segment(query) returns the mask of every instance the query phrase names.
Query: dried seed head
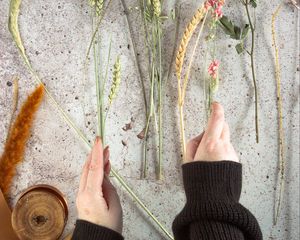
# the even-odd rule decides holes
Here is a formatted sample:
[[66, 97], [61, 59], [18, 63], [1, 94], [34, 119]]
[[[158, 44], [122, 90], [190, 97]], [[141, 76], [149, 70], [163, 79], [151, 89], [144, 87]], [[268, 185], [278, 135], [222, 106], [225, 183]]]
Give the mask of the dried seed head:
[[153, 5], [154, 14], [156, 17], [160, 17], [161, 13], [161, 5], [160, 0], [152, 0], [152, 7]]
[[95, 8], [96, 14], [98, 16], [100, 16], [102, 12], [104, 3], [104, 0], [89, 0], [89, 3], [91, 7]]
[[181, 41], [179, 47], [176, 58], [176, 63], [175, 61], [176, 67], [175, 65], [177, 77], [180, 81], [181, 78], [182, 68], [184, 60], [184, 58], [187, 48], [189, 42], [191, 38], [197, 27], [203, 18], [204, 18], [205, 14], [209, 9], [202, 5], [197, 11], [190, 22], [188, 24], [185, 30]]
[[113, 75], [113, 79], [111, 88], [109, 96], [109, 105], [111, 105], [113, 100], [116, 96], [119, 88], [121, 79], [120, 76], [121, 72], [120, 57], [118, 56], [114, 65]]

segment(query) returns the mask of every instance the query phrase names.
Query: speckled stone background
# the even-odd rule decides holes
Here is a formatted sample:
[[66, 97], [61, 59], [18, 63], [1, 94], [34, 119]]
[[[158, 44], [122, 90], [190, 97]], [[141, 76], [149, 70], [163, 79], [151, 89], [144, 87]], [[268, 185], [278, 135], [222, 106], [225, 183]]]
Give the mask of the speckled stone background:
[[[286, 148], [286, 176], [282, 212], [277, 226], [272, 225], [278, 159], [277, 118], [273, 55], [271, 40], [271, 14], [282, 1], [258, 1], [257, 16], [256, 51], [260, 117], [260, 144], [255, 144], [253, 91], [248, 58], [244, 56], [238, 56], [234, 49], [235, 42], [222, 34], [218, 34], [218, 57], [221, 61], [221, 85], [217, 99], [224, 105], [227, 119], [232, 131], [232, 141], [243, 164], [244, 178], [241, 202], [252, 211], [260, 223], [265, 239], [299, 239], [299, 41], [298, 11], [290, 5], [284, 5], [276, 24], [278, 35], [282, 76], [283, 111]], [[164, 140], [165, 180], [156, 182], [154, 167], [155, 159], [150, 156], [156, 151], [149, 146], [150, 170], [148, 180], [140, 180], [142, 142], [136, 135], [143, 129], [144, 115], [141, 87], [134, 60], [130, 38], [124, 13], [120, 1], [113, 0], [100, 30], [103, 41], [103, 56], [107, 52], [110, 36], [112, 37], [112, 61], [120, 53], [122, 66], [122, 82], [119, 96], [114, 103], [109, 114], [107, 123], [107, 142], [111, 147], [111, 159], [112, 165], [170, 231], [173, 218], [183, 206], [185, 199], [182, 186], [180, 164], [180, 150], [176, 102], [176, 79], [174, 73], [166, 86]], [[58, 102], [90, 140], [94, 140], [96, 129], [96, 100], [91, 68], [88, 79], [84, 78], [83, 68], [85, 55], [91, 35], [91, 20], [87, 1], [79, 0], [51, 1], [34, 1], [24, 0], [21, 5], [20, 28], [29, 59]], [[85, 146], [65, 123], [46, 97], [38, 113], [30, 140], [27, 146], [25, 160], [18, 168], [12, 189], [11, 205], [15, 203], [21, 192], [27, 187], [40, 183], [46, 183], [57, 187], [66, 195], [69, 203], [70, 216], [64, 235], [73, 228], [76, 219], [75, 198], [82, 166], [88, 151]], [[20, 76], [20, 103], [35, 86], [32, 76], [28, 72], [21, 59], [7, 28], [9, 0], [0, 0], [0, 149], [4, 145], [10, 116], [12, 97], [12, 88], [9, 83], [14, 75]], [[186, 107], [187, 135], [191, 137], [201, 131], [205, 125], [204, 99], [201, 81], [203, 49], [199, 48], [187, 94]], [[121, 199], [124, 211], [124, 235], [126, 239], [146, 239], [157, 240], [166, 238], [132, 201], [129, 195], [116, 183]], [[130, 11], [129, 19], [133, 23], [134, 39], [138, 46], [139, 58], [142, 64], [143, 78], [147, 75], [147, 66], [140, 23], [140, 17], [137, 1], [125, 1]], [[164, 23], [164, 55], [165, 65], [169, 65], [172, 48], [175, 24], [171, 19]], [[180, 35], [200, 1], [181, 1]], [[237, 20], [245, 18], [245, 13], [238, 1], [229, 1], [223, 12]], [[174, 6], [174, 1], [166, 1], [164, 14], [168, 14]], [[132, 129], [127, 131], [122, 130], [125, 124], [132, 122]]]

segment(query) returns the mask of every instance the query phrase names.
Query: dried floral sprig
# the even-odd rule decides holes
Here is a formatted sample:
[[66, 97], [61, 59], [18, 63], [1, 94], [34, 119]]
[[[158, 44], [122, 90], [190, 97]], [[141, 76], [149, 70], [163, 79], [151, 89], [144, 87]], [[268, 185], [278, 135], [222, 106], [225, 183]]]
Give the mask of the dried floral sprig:
[[120, 57], [118, 56], [114, 65], [113, 74], [113, 78], [112, 85], [110, 90], [109, 99], [109, 105], [111, 105], [113, 100], [114, 100], [116, 96], [119, 89], [120, 84], [121, 80], [121, 70]]
[[[188, 24], [185, 30], [178, 50], [175, 64], [175, 68], [177, 77], [178, 89], [178, 103], [180, 119], [180, 132], [182, 149], [183, 161], [184, 163], [186, 160], [186, 141], [185, 134], [184, 111], [184, 102], [186, 91], [187, 85], [189, 80], [189, 76], [191, 69], [195, 53], [202, 33], [206, 18], [208, 13], [211, 8], [207, 6], [205, 2], [197, 11], [190, 22]], [[189, 63], [188, 68], [184, 77], [182, 80], [182, 68], [184, 61], [185, 54], [190, 40], [194, 33], [196, 29], [202, 20], [203, 20], [201, 27], [198, 34], [197, 39], [192, 52]]]
[[181, 77], [182, 71], [182, 67], [184, 63], [184, 59], [188, 44], [196, 29], [199, 24], [203, 19], [207, 10], [203, 4], [196, 12], [192, 19], [188, 24], [185, 29], [182, 39], [180, 43], [176, 58], [176, 66], [175, 64], [177, 77], [179, 80]]
[[[255, 28], [252, 17], [250, 16], [250, 12], [249, 8], [250, 4], [254, 9], [257, 7], [257, 0], [239, 0], [245, 8], [248, 21], [248, 24], [245, 25], [243, 29], [233, 24], [228, 18], [229, 17], [223, 16], [220, 20], [220, 25], [223, 29], [225, 33], [233, 39], [241, 41], [236, 45], [236, 49], [239, 54], [245, 52], [249, 55], [251, 63], [251, 71], [254, 90], [255, 112], [255, 121], [256, 141], [258, 144], [259, 140], [259, 122], [258, 101], [259, 101], [258, 97], [258, 93], [256, 75], [255, 70], [256, 68], [254, 55], [255, 43]], [[251, 33], [251, 46], [250, 50], [247, 50], [244, 45], [244, 40], [247, 36], [250, 29]]]
[[284, 138], [283, 119], [282, 106], [281, 83], [281, 77], [279, 57], [279, 49], [277, 45], [276, 37], [275, 24], [276, 19], [278, 16], [282, 5], [280, 4], [272, 15], [272, 20], [271, 24], [272, 30], [272, 39], [275, 57], [274, 56], [275, 62], [275, 73], [277, 102], [278, 114], [278, 131], [279, 153], [279, 169], [278, 176], [279, 186], [278, 191], [277, 198], [275, 198], [274, 213], [274, 217], [273, 222], [276, 226], [280, 214], [282, 198], [284, 190], [285, 176], [285, 167], [286, 163], [285, 156], [285, 145]]
[[[21, 0], [11, 0], [10, 3], [9, 24], [9, 28], [16, 45], [20, 51], [20, 54], [24, 61], [27, 66], [37, 82], [43, 84], [37, 74], [33, 69], [26, 55], [24, 46], [23, 45], [21, 37], [19, 33], [18, 20], [19, 11]], [[170, 233], [166, 229], [139, 198], [121, 176], [112, 167], [111, 172], [112, 174], [121, 186], [127, 191], [134, 201], [138, 203], [138, 204], [146, 213], [157, 225], [170, 239], [174, 239]], [[91, 145], [89, 141], [86, 137], [81, 131], [74, 123], [68, 115], [55, 100], [52, 95], [44, 85], [42, 85], [47, 95], [50, 99], [52, 103], [60, 113], [63, 119], [69, 127], [73, 129], [82, 142], [88, 146], [89, 150], [91, 150]], [[95, 31], [93, 36], [96, 35]]]
[[220, 62], [216, 58], [216, 37], [218, 30], [219, 24], [218, 26], [219, 19], [223, 17], [223, 7], [226, 1], [222, 0], [211, 0], [206, 2], [206, 8], [211, 7], [212, 11], [211, 18], [209, 22], [210, 27], [208, 33], [208, 35], [204, 38], [207, 44], [205, 58], [205, 66], [206, 64], [207, 56], [210, 56], [211, 62], [207, 70], [204, 75], [205, 76], [204, 83], [204, 92], [206, 97], [205, 106], [207, 120], [208, 120], [211, 112], [211, 105], [214, 101], [214, 97], [218, 89], [219, 85], [219, 68]]
[[11, 129], [10, 135], [5, 144], [4, 151], [0, 159], [0, 187], [5, 197], [8, 198], [11, 184], [13, 178], [15, 174], [17, 165], [23, 160], [24, 156], [25, 149], [26, 143], [30, 136], [31, 129], [33, 124], [34, 117], [42, 101], [44, 94], [44, 89], [42, 85], [39, 85], [32, 94], [29, 95], [27, 99], [24, 103]]

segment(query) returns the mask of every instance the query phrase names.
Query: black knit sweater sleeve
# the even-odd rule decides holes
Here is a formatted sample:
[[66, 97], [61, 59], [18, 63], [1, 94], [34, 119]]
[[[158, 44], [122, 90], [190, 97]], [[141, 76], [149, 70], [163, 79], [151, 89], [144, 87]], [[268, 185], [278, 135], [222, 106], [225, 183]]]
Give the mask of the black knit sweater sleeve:
[[210, 162], [198, 162], [187, 163], [182, 166], [183, 172], [183, 179], [185, 191], [187, 199], [186, 204], [181, 212], [178, 214], [173, 223], [173, 229], [175, 240], [194, 240], [198, 239], [213, 240], [262, 240], [262, 234], [258, 223], [256, 219], [250, 212], [239, 203], [242, 184], [242, 164], [230, 161]]
[[72, 240], [124, 240], [124, 238], [119, 233], [105, 227], [98, 225], [92, 223], [87, 221], [81, 220], [77, 220], [76, 223], [75, 229], [73, 233]]

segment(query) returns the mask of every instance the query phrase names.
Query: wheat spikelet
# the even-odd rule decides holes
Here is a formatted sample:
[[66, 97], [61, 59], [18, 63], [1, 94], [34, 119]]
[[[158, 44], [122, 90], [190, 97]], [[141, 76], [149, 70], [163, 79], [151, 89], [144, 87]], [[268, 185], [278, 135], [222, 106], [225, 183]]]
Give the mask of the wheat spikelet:
[[102, 10], [103, 10], [104, 0], [89, 0], [89, 4], [90, 6], [95, 8], [96, 14], [97, 16], [101, 16]]
[[208, 10], [203, 4], [197, 11], [194, 15], [192, 19], [188, 24], [185, 30], [181, 41], [179, 46], [179, 50], [178, 50], [175, 63], [177, 65], [175, 66], [176, 70], [177, 78], [180, 79], [181, 77], [182, 68], [184, 60], [184, 58], [187, 48], [189, 42], [191, 38], [197, 27], [201, 21], [204, 17], [207, 10]]
[[110, 106], [112, 102], [114, 98], [115, 98], [119, 88], [120, 84], [120, 79], [121, 81], [120, 74], [121, 72], [120, 57], [118, 56], [114, 65], [113, 75], [113, 79], [111, 88], [109, 96], [109, 104]]
[[161, 13], [161, 5], [160, 0], [153, 0], [152, 2], [154, 14], [156, 17], [160, 17]]
[[41, 84], [27, 99], [23, 105], [20, 112], [17, 117], [11, 129], [10, 135], [5, 144], [4, 151], [0, 159], [0, 187], [5, 197], [8, 197], [10, 186], [15, 173], [16, 166], [23, 160], [24, 156], [25, 149], [26, 143], [30, 135], [30, 131], [33, 123], [35, 113], [38, 109], [43, 98], [44, 93], [44, 89]]

